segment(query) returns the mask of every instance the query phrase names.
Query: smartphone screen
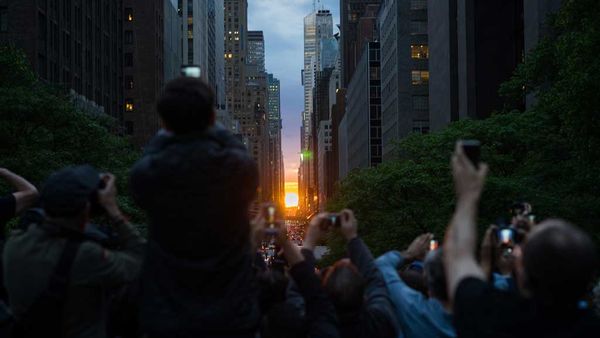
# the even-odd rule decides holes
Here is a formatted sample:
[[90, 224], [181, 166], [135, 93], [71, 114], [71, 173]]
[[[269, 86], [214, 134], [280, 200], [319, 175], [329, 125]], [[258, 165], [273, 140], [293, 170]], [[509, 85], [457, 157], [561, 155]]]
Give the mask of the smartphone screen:
[[475, 166], [477, 168], [478, 168], [480, 161], [480, 151], [481, 145], [480, 141], [476, 140], [463, 140], [462, 143], [464, 153]]
[[182, 76], [187, 77], [200, 78], [201, 76], [201, 71], [200, 67], [196, 66], [183, 66], [181, 69], [181, 74]]

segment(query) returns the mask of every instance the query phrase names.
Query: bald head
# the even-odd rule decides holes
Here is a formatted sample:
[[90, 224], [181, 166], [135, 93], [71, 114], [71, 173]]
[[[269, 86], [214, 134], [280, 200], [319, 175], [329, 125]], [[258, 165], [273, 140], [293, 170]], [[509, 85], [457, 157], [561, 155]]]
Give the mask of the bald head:
[[581, 230], [562, 220], [548, 220], [539, 225], [530, 233], [523, 252], [523, 259], [527, 288], [533, 293], [533, 297], [546, 307], [574, 307], [579, 299], [583, 297], [596, 272], [598, 265], [598, 259], [595, 247], [590, 237]]

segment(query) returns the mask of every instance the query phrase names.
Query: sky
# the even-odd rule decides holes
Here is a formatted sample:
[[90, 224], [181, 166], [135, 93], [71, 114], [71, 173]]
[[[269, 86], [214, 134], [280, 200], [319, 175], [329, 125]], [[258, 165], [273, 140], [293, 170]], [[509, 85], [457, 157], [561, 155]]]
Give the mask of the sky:
[[[281, 104], [283, 124], [282, 137], [282, 144], [286, 175], [286, 191], [297, 189], [297, 171], [299, 164], [301, 115], [304, 104], [304, 93], [301, 84], [301, 71], [303, 67], [303, 46], [303, 18], [313, 11], [313, 0], [248, 0], [248, 30], [262, 30], [265, 36], [266, 58], [266, 69], [281, 81]], [[334, 26], [334, 33], [336, 33], [340, 18], [339, 13], [339, 0], [321, 0], [317, 7], [323, 6], [332, 11]]]

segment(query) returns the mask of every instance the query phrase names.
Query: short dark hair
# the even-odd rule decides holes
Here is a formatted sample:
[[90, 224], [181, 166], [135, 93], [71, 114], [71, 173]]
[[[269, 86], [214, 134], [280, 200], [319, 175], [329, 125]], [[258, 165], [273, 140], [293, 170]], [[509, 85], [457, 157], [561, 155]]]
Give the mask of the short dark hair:
[[176, 134], [183, 134], [205, 130], [214, 122], [215, 97], [213, 89], [206, 83], [200, 79], [188, 77], [180, 77], [169, 82], [164, 89], [157, 103], [157, 110], [164, 123], [167, 128]]
[[572, 308], [577, 305], [577, 301], [584, 296], [594, 277], [598, 266], [598, 259], [595, 247], [590, 237], [580, 229], [562, 220], [548, 220], [539, 225], [531, 234], [524, 247], [523, 258], [527, 288], [532, 292], [534, 299], [545, 308], [561, 309], [566, 308]]
[[327, 272], [323, 280], [324, 288], [327, 293], [330, 297], [336, 309], [339, 314], [346, 314], [355, 312], [359, 310], [363, 304], [364, 294], [366, 283], [363, 277], [354, 264], [342, 260], [335, 263]]

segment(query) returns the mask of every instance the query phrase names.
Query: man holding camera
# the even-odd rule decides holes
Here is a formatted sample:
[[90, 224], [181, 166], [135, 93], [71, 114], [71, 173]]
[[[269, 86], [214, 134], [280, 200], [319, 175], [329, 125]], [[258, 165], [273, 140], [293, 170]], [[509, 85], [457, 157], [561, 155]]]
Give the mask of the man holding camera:
[[[115, 176], [108, 174], [101, 174], [90, 166], [64, 168], [50, 176], [42, 190], [41, 205], [45, 214], [45, 220], [39, 224], [31, 224], [24, 229], [16, 230], [6, 242], [4, 261], [5, 280], [11, 307], [16, 318], [19, 332], [24, 337], [46, 336], [59, 337], [106, 337], [107, 311], [108, 304], [107, 291], [134, 281], [137, 277], [142, 258], [144, 241], [121, 213], [116, 200]], [[95, 208], [104, 210], [118, 236], [118, 250], [109, 250], [94, 242], [87, 240], [83, 233]]]
[[149, 219], [148, 229], [149, 245], [142, 273], [142, 295], [141, 318], [144, 331], [151, 337], [196, 336], [224, 336], [253, 337], [259, 323], [258, 290], [252, 265], [254, 255], [251, 250], [249, 208], [256, 195], [258, 184], [258, 171], [256, 165], [243, 144], [231, 133], [215, 125], [215, 102], [213, 90], [199, 78], [181, 77], [167, 84], [157, 104], [157, 109], [166, 132], [154, 139], [146, 149], [144, 157], [134, 166], [131, 176], [131, 190], [137, 204], [146, 211]]

